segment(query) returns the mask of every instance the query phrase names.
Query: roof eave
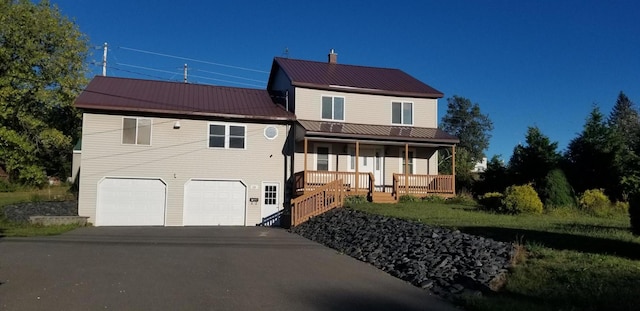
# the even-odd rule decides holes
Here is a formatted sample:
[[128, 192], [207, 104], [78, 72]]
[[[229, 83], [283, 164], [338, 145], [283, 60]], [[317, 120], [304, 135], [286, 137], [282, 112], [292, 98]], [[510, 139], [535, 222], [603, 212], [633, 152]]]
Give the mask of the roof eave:
[[409, 92], [393, 91], [385, 90], [367, 89], [349, 88], [349, 89], [337, 87], [333, 87], [329, 85], [323, 85], [305, 82], [292, 81], [292, 85], [298, 87], [310, 88], [312, 89], [327, 90], [343, 92], [365, 94], [406, 97], [421, 98], [441, 98], [445, 95], [439, 92], [437, 93], [429, 93]]
[[414, 137], [392, 136], [367, 135], [361, 134], [335, 133], [331, 133], [306, 130], [305, 136], [320, 137], [329, 137], [349, 139], [366, 139], [383, 141], [404, 142], [430, 143], [434, 143], [446, 145], [454, 145], [459, 143], [459, 139], [436, 139], [438, 138], [429, 139]]

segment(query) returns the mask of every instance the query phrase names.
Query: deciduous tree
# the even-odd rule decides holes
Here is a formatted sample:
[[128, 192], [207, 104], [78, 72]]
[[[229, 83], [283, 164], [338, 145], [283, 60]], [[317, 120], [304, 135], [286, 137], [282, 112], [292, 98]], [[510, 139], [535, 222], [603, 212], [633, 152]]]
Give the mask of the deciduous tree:
[[0, 0], [0, 74], [0, 166], [4, 167], [12, 180], [34, 185], [41, 184], [47, 175], [63, 177], [67, 175], [70, 160], [72, 141], [79, 135], [80, 117], [77, 111], [71, 105], [82, 86], [86, 84], [84, 61], [88, 52], [87, 40], [75, 24], [61, 14], [58, 8], [45, 1], [36, 4], [27, 0]]

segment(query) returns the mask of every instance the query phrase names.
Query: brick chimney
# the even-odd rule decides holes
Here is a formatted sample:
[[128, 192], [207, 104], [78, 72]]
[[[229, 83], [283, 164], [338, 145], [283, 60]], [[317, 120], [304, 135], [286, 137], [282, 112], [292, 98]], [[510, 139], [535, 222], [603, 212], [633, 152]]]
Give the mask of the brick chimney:
[[334, 49], [330, 49], [330, 51], [328, 55], [328, 62], [332, 64], [336, 64], [337, 63], [337, 59], [338, 55], [339, 54], [335, 53]]

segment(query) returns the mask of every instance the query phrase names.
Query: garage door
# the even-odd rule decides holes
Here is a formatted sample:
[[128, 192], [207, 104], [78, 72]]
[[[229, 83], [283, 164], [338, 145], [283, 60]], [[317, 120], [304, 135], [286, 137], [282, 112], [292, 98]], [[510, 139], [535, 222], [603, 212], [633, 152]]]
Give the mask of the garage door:
[[96, 226], [160, 226], [164, 225], [165, 215], [166, 185], [160, 180], [154, 179], [106, 178], [99, 183], [98, 190], [98, 198], [96, 216]]
[[245, 225], [246, 186], [239, 181], [192, 180], [185, 184], [184, 214], [183, 223], [186, 226], [235, 225]]

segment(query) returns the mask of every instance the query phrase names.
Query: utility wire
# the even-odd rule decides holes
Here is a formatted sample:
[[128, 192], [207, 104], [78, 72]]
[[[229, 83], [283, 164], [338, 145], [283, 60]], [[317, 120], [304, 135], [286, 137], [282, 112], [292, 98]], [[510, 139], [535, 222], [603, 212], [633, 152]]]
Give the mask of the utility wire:
[[[251, 84], [247, 83], [237, 82], [226, 80], [206, 77], [202, 76], [194, 75], [190, 75], [190, 77], [194, 77], [204, 79], [222, 82], [235, 84], [249, 86], [258, 87], [262, 87], [262, 85]], [[151, 68], [142, 66], [127, 64], [121, 63], [117, 63], [117, 65], [135, 68], [140, 69], [153, 71], [157, 72], [173, 74], [175, 75], [177, 73], [170, 71], [164, 70]]]
[[262, 83], [264, 83], [264, 81], [262, 80], [253, 79], [241, 77], [240, 76], [230, 75], [217, 72], [208, 71], [199, 69], [196, 69], [194, 70], [206, 73], [214, 74], [222, 76], [240, 79], [250, 81]]
[[120, 46], [119, 48], [122, 49], [136, 52], [143, 53], [160, 56], [173, 58], [190, 61], [208, 64], [218, 66], [230, 68], [243, 70], [261, 73], [269, 74], [270, 72], [266, 71], [248, 68], [217, 63], [206, 61], [190, 58], [160, 53], [133, 48], [125, 47]]

